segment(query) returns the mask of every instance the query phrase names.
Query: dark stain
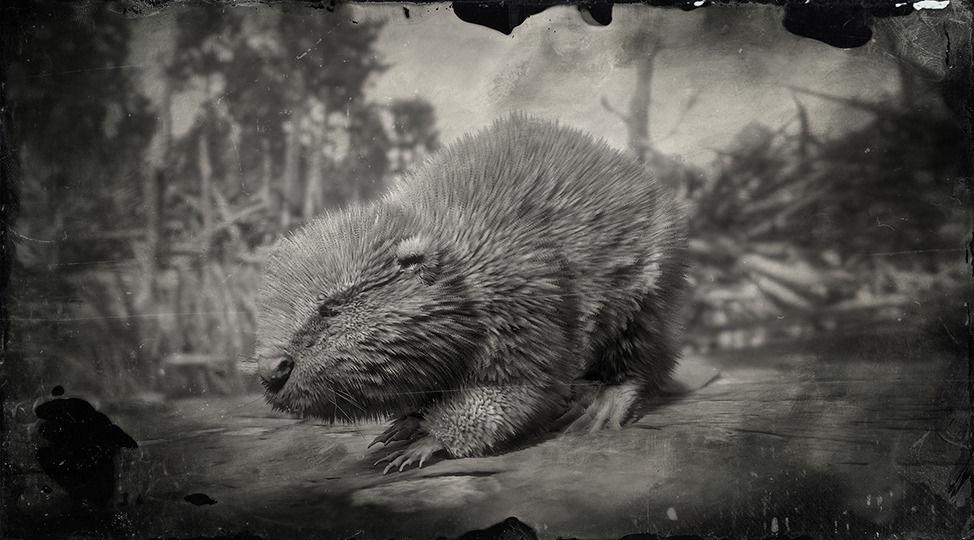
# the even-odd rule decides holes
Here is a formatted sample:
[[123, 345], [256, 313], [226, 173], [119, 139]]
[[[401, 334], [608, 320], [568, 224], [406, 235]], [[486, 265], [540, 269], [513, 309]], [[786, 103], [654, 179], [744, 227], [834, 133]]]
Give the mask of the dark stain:
[[[791, 33], [819, 41], [838, 48], [855, 48], [866, 44], [871, 40], [873, 33], [869, 23], [872, 18], [881, 17], [906, 16], [915, 12], [910, 2], [899, 6], [892, 3], [866, 7], [862, 5], [835, 2], [817, 3], [796, 2], [786, 2], [783, 26]], [[538, 14], [550, 7], [564, 3], [553, 0], [540, 0], [535, 2], [496, 2], [486, 3], [454, 1], [451, 6], [456, 16], [465, 22], [482, 26], [510, 35], [514, 29], [530, 17]], [[607, 25], [611, 24], [613, 2], [584, 1], [576, 4], [584, 20], [590, 24]], [[649, 0], [644, 3], [654, 7], [667, 7], [690, 11], [711, 5], [709, 1], [697, 5], [693, 0]], [[409, 17], [408, 9], [404, 8], [405, 16]]]
[[591, 2], [587, 3], [580, 3], [577, 7], [582, 14], [583, 20], [590, 24], [605, 26], [611, 25], [612, 17], [612, 8], [613, 4], [610, 2]]
[[409, 19], [410, 17], [410, 12], [408, 7], [404, 6], [403, 7], [403, 12], [406, 19]]
[[36, 449], [36, 459], [42, 470], [68, 493], [73, 500], [104, 508], [110, 503], [115, 489], [115, 456], [120, 448], [138, 448], [137, 443], [105, 415], [95, 410], [91, 404], [80, 398], [58, 398], [36, 406], [35, 413], [39, 420], [38, 434], [46, 443]]
[[904, 16], [912, 14], [916, 11], [913, 7], [913, 2], [902, 3], [900, 6], [895, 2], [889, 2], [888, 4], [873, 6], [870, 7], [870, 13], [875, 17], [883, 17]]
[[321, 5], [315, 7], [319, 8], [323, 7], [329, 12], [335, 12], [336, 8], [336, 0], [332, 0], [326, 4], [322, 3]]
[[[503, 521], [485, 529], [470, 531], [458, 537], [457, 540], [536, 540], [538, 537], [533, 529], [515, 517], [509, 517]], [[437, 540], [445, 540], [444, 536]]]
[[893, 2], [869, 6], [836, 2], [812, 3], [790, 2], [785, 5], [783, 26], [791, 33], [819, 41], [838, 48], [854, 48], [867, 44], [872, 38], [872, 30], [869, 22], [876, 18], [907, 16], [916, 13], [912, 1], [898, 5]]
[[452, 9], [456, 16], [465, 22], [481, 25], [498, 31], [506, 35], [510, 35], [514, 29], [531, 16], [542, 12], [548, 8], [558, 4], [549, 0], [536, 3], [524, 4], [510, 2], [484, 3], [465, 2], [457, 1], [452, 2]]
[[862, 6], [856, 5], [826, 4], [786, 4], [783, 25], [790, 33], [817, 40], [837, 48], [854, 48], [867, 44], [872, 37], [872, 30], [866, 22], [867, 12]]
[[208, 505], [212, 505], [218, 502], [207, 495], [202, 493], [193, 493], [184, 497], [185, 501], [198, 506]]

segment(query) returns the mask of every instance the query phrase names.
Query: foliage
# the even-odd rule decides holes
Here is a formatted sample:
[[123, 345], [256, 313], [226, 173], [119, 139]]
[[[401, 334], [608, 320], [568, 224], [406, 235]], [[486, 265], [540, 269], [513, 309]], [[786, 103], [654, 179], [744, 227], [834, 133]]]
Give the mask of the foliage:
[[398, 100], [392, 103], [389, 109], [392, 116], [391, 140], [393, 155], [391, 159], [396, 173], [404, 172], [408, 165], [417, 160], [416, 156], [435, 152], [440, 146], [438, 135], [435, 125], [435, 112], [431, 104], [418, 98], [409, 100]]
[[[176, 51], [168, 67], [174, 91], [201, 90], [205, 99], [195, 128], [175, 143], [173, 181], [184, 184], [171, 192], [181, 199], [170, 201], [187, 212], [173, 223], [209, 222], [205, 200], [212, 195], [199, 192], [202, 183], [211, 183], [231, 208], [262, 203], [266, 212], [250, 214], [251, 221], [264, 219], [270, 213], [282, 213], [281, 226], [286, 229], [328, 207], [373, 196], [380, 191], [389, 175], [436, 147], [433, 108], [422, 100], [399, 101], [386, 108], [363, 100], [366, 82], [386, 69], [372, 50], [381, 29], [381, 23], [354, 21], [344, 7], [333, 13], [272, 11], [192, 10], [180, 15]], [[251, 248], [267, 240], [260, 234], [250, 242]], [[196, 193], [197, 202], [186, 202], [186, 193]]]
[[[43, 219], [23, 219], [16, 224], [18, 261], [12, 276], [11, 313], [32, 315], [14, 323], [12, 351], [32, 361], [15, 367], [17, 388], [25, 386], [29, 374], [47, 371], [56, 377], [73, 365], [84, 371], [61, 347], [81, 331], [71, 327], [70, 308], [80, 302], [87, 287], [93, 287], [68, 276], [64, 270], [82, 268], [97, 260], [108, 261], [132, 257], [133, 252], [122, 231], [141, 220], [138, 212], [132, 211], [138, 198], [137, 184], [143, 173], [141, 159], [156, 126], [148, 100], [138, 91], [130, 70], [126, 69], [130, 29], [124, 20], [113, 14], [107, 4], [74, 5], [38, 2], [7, 5], [5, 12], [16, 20], [4, 28], [12, 34], [5, 36], [6, 84], [10, 120], [9, 133], [21, 169], [22, 216], [43, 216]], [[92, 238], [106, 231], [112, 232], [102, 242]]]
[[[81, 9], [62, 5], [29, 11], [10, 74], [17, 141], [24, 166], [24, 204], [52, 214], [52, 220], [27, 220], [24, 236], [59, 240], [21, 245], [16, 287], [23, 292], [16, 313], [33, 315], [19, 321], [20, 351], [35, 367], [31, 381], [46, 386], [67, 381], [73, 388], [119, 397], [159, 385], [166, 358], [177, 353], [201, 354], [219, 363], [250, 354], [255, 323], [253, 297], [259, 283], [263, 250], [282, 234], [324, 209], [376, 196], [391, 178], [438, 146], [433, 107], [419, 98], [378, 105], [364, 99], [365, 84], [385, 70], [373, 49], [382, 24], [354, 21], [344, 7], [334, 13], [204, 8], [183, 9], [176, 22], [178, 30], [161, 79], [165, 91], [157, 112], [140, 92], [127, 69], [131, 23], [100, 4]], [[199, 105], [195, 122], [185, 134], [173, 134], [171, 106], [177, 96], [194, 96]], [[160, 145], [162, 160], [145, 160], [151, 142]], [[21, 392], [41, 391], [27, 386]]]
[[[421, 100], [397, 101], [386, 107], [365, 100], [366, 82], [385, 71], [373, 49], [382, 25], [353, 21], [343, 7], [333, 13], [264, 11], [185, 12], [167, 72], [175, 92], [200, 92], [202, 99], [196, 124], [173, 142], [164, 202], [162, 255], [155, 304], [164, 312], [200, 314], [179, 325], [167, 324], [159, 330], [170, 341], [169, 351], [209, 354], [220, 360], [251, 354], [256, 320], [253, 305], [263, 253], [275, 238], [325, 209], [377, 196], [393, 174], [397, 174], [437, 146], [433, 107]], [[162, 279], [167, 273], [179, 279]]]
[[[124, 20], [112, 14], [106, 4], [95, 4], [85, 7], [72, 5], [56, 7], [41, 3], [20, 8], [7, 74], [12, 121], [10, 137], [15, 143], [23, 174], [23, 204], [26, 211], [45, 212], [51, 219], [46, 223], [34, 223], [48, 229], [20, 231], [26, 235], [43, 238], [60, 229], [70, 227], [74, 237], [82, 237], [107, 222], [115, 226], [138, 219], [131, 213], [132, 179], [140, 174], [140, 157], [149, 142], [155, 127], [148, 100], [137, 91], [130, 71], [125, 69], [130, 30]], [[60, 246], [63, 258], [111, 256], [118, 253], [89, 253], [99, 247], [70, 242]]]
[[[693, 209], [691, 252], [694, 259], [695, 316], [712, 325], [763, 319], [786, 313], [811, 313], [829, 306], [847, 306], [885, 295], [905, 293], [919, 296], [952, 278], [938, 252], [947, 253], [962, 240], [954, 226], [964, 221], [965, 195], [957, 191], [967, 166], [960, 158], [965, 139], [962, 129], [947, 115], [913, 114], [894, 104], [873, 104], [846, 100], [847, 106], [872, 113], [872, 118], [861, 127], [832, 140], [820, 140], [809, 133], [806, 110], [799, 103], [796, 131], [787, 124], [776, 131], [760, 125], [745, 126], [729, 149], [720, 152], [713, 176], [687, 190]], [[914, 257], [901, 257], [913, 251], [924, 255], [921, 263]]]

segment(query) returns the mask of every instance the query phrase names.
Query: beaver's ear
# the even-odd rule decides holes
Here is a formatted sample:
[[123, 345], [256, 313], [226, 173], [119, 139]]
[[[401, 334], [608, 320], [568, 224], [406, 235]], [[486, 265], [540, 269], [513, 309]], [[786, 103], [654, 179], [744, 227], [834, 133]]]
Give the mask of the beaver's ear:
[[436, 280], [439, 273], [440, 263], [440, 251], [433, 243], [430, 238], [423, 235], [415, 235], [400, 241], [396, 248], [395, 255], [397, 264], [405, 271], [417, 275], [424, 283], [431, 284]]

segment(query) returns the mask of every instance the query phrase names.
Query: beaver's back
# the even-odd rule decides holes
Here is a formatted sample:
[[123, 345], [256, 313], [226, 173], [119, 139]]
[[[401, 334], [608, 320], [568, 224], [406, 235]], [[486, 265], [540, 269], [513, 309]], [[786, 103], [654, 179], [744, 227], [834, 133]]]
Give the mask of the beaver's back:
[[590, 304], [598, 304], [605, 293], [632, 294], [644, 270], [674, 258], [682, 237], [682, 214], [671, 195], [635, 160], [584, 133], [552, 122], [513, 115], [476, 134], [465, 136], [401, 182], [397, 195], [420, 207], [422, 213], [428, 216], [441, 215], [442, 220], [461, 219], [458, 236], [471, 244], [498, 244], [510, 254], [554, 245], [571, 266], [579, 282], [578, 289]]
[[[388, 198], [411, 206], [428, 222], [463, 247], [469, 283], [510, 282], [502, 287], [514, 296], [522, 289], [516, 283], [533, 280], [558, 281], [562, 299], [569, 299], [577, 318], [570, 325], [577, 329], [579, 358], [581, 370], [589, 370], [603, 348], [620, 334], [636, 312], [648, 305], [661, 314], [656, 323], [660, 337], [673, 333], [674, 307], [684, 283], [683, 214], [671, 195], [636, 160], [579, 131], [550, 122], [514, 115], [460, 140], [438, 154], [415, 173], [403, 179]], [[537, 265], [529, 261], [557, 257], [545, 275], [539, 275]], [[549, 293], [542, 301], [548, 310], [565, 311]]]

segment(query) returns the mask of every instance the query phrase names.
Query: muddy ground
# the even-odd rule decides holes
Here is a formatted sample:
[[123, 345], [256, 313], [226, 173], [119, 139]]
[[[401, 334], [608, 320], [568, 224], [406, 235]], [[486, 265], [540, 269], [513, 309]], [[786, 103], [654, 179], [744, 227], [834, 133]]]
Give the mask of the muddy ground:
[[11, 426], [9, 451], [16, 468], [12, 508], [7, 508], [7, 534], [13, 537], [91, 533], [139, 537], [197, 537], [246, 533], [265, 538], [452, 538], [515, 516], [542, 538], [618, 538], [633, 533], [684, 534], [793, 538], [805, 533], [817, 538], [958, 538], [970, 512], [968, 484], [950, 493], [966, 451], [966, 360], [960, 347], [943, 346], [944, 339], [893, 329], [867, 336], [850, 336], [686, 359], [681, 376], [696, 390], [647, 405], [644, 416], [626, 429], [589, 435], [554, 435], [514, 452], [487, 458], [436, 461], [421, 468], [386, 475], [372, 464], [383, 452], [365, 449], [382, 425], [328, 426], [272, 413], [258, 396], [184, 399], [161, 406], [105, 411], [140, 447], [122, 452], [114, 509], [95, 514], [74, 504], [66, 491], [37, 468], [24, 423]]

